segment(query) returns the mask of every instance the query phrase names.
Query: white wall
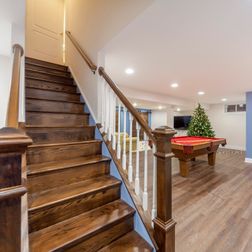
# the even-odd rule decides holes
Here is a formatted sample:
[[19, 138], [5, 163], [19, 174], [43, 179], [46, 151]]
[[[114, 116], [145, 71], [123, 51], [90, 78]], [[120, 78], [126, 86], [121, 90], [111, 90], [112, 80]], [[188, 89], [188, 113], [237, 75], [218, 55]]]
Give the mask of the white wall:
[[[7, 1], [3, 0], [0, 0], [0, 21], [3, 25], [5, 23], [10, 24], [4, 27], [8, 28], [5, 35], [11, 38], [1, 40], [1, 48], [4, 48], [0, 56], [0, 128], [5, 126], [6, 115], [8, 103], [10, 88], [12, 68], [12, 57], [11, 48], [13, 44], [18, 43], [24, 48], [25, 44], [25, 9], [25, 0], [11, 0]], [[20, 91], [20, 106], [19, 121], [24, 121], [25, 116], [24, 115], [24, 58], [23, 56], [21, 68]]]
[[158, 127], [162, 126], [166, 126], [167, 124], [167, 111], [152, 110], [151, 117], [151, 127], [153, 130], [157, 128]]
[[246, 142], [245, 135], [246, 137], [246, 113], [244, 112], [230, 113], [225, 113], [224, 110], [224, 104], [215, 104], [217, 105], [212, 105], [210, 106], [208, 112], [207, 110], [208, 115], [216, 134], [216, 137], [223, 137], [227, 139], [227, 148], [237, 149], [241, 150], [245, 150]]
[[12, 62], [10, 57], [4, 56], [0, 56], [0, 101], [0, 128], [4, 127], [5, 125], [6, 115], [8, 103], [9, 94], [10, 86], [11, 72], [11, 68]]
[[[104, 1], [98, 0], [74, 0], [76, 1], [66, 0], [66, 30], [69, 30], [78, 42], [82, 48], [89, 56], [96, 65], [99, 61], [104, 63], [104, 60], [98, 57], [104, 57], [104, 55], [98, 53], [102, 51], [102, 48], [140, 12], [153, 2], [153, 0], [140, 0], [136, 1], [132, 0], [108, 0]], [[94, 117], [98, 119], [98, 85], [97, 76], [94, 76], [88, 68], [83, 60], [74, 49], [70, 41], [66, 38], [66, 64], [70, 66], [71, 70], [79, 85], [80, 89], [87, 99], [85, 100], [89, 103], [89, 107], [92, 109]]]

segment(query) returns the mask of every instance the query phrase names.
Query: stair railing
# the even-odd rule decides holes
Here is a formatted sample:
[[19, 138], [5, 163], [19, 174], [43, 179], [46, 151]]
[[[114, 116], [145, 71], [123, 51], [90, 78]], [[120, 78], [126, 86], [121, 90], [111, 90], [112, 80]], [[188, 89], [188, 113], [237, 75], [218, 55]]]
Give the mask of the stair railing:
[[[152, 131], [141, 115], [121, 91], [105, 71], [103, 67], [99, 67], [98, 72], [100, 76], [100, 82], [101, 96], [97, 98], [101, 101], [100, 111], [101, 109], [101, 124], [99, 128], [105, 134], [103, 134], [110, 151], [114, 153], [113, 157], [116, 158], [116, 163], [124, 179], [126, 178], [128, 188], [135, 194], [133, 198], [135, 201], [136, 205], [141, 205], [141, 214], [144, 221], [148, 218], [147, 223], [148, 227], [154, 228], [154, 238], [159, 250], [165, 252], [171, 252], [175, 251], [175, 223], [172, 217], [172, 184], [171, 159], [173, 155], [171, 152], [171, 139], [176, 132], [168, 127], [161, 127]], [[73, 37], [70, 32], [65, 32], [75, 47], [80, 53], [89, 67], [94, 73], [97, 68]], [[133, 135], [133, 121], [136, 125], [136, 135]]]
[[26, 226], [21, 225], [22, 220], [25, 222], [27, 214], [27, 198], [23, 197], [26, 193], [26, 152], [27, 146], [31, 144], [32, 140], [24, 134], [22, 130], [18, 129], [19, 101], [20, 79], [20, 75], [21, 59], [23, 55], [23, 49], [20, 45], [16, 44], [13, 47], [13, 63], [11, 84], [6, 123], [6, 127], [1, 129], [0, 130], [0, 224], [0, 251], [28, 251], [28, 235], [27, 231], [28, 223], [25, 224]]

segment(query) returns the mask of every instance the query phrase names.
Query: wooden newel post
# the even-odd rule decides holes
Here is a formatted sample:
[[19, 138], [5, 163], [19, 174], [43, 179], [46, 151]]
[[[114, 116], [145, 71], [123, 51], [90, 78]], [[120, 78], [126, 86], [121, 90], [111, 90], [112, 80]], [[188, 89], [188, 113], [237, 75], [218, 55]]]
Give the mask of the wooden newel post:
[[172, 218], [172, 174], [171, 159], [173, 155], [171, 151], [171, 139], [177, 132], [168, 127], [164, 126], [156, 129], [153, 132], [154, 136], [156, 139], [157, 150], [155, 154], [157, 161], [157, 217], [153, 220], [154, 224], [154, 236], [160, 251], [163, 252], [175, 252], [175, 228], [176, 222]]
[[28, 145], [30, 145], [33, 141], [20, 130], [12, 128], [4, 128], [0, 130], [0, 251], [28, 251], [21, 249], [22, 239], [21, 218], [22, 220], [22, 205], [21, 198], [26, 192], [26, 187], [24, 175], [25, 171], [25, 153]]

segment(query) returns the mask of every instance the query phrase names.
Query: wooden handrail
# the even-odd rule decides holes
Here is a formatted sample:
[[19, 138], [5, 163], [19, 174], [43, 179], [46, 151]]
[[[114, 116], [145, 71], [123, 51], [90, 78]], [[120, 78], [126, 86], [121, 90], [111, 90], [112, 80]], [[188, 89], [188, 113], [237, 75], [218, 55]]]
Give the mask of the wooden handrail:
[[88, 56], [79, 45], [78, 42], [77, 42], [69, 31], [66, 31], [66, 34], [73, 44], [82, 57], [89, 67], [94, 74], [95, 74], [95, 73], [97, 69], [97, 67], [91, 60]]
[[150, 140], [151, 140], [155, 143], [156, 141], [152, 133], [152, 131], [145, 120], [143, 119], [139, 113], [134, 107], [131, 103], [126, 97], [120, 90], [117, 86], [107, 74], [104, 69], [103, 67], [99, 67], [98, 71], [100, 76], [101, 76], [104, 78], [111, 88], [119, 98], [124, 105], [127, 109], [132, 115], [140, 125], [141, 127], [145, 132], [148, 136]]
[[21, 57], [23, 56], [24, 52], [22, 46], [18, 44], [14, 44], [13, 47], [13, 52], [14, 54], [13, 61], [12, 76], [10, 94], [8, 106], [7, 116], [6, 123], [6, 127], [17, 128], [18, 128], [18, 124], [19, 106], [19, 99], [20, 79], [20, 75]]

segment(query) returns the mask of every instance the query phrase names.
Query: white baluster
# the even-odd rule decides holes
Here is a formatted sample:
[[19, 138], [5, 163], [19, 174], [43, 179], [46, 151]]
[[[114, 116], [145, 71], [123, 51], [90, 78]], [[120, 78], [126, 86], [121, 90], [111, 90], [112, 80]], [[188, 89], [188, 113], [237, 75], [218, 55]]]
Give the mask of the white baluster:
[[112, 143], [112, 147], [114, 151], [116, 148], [116, 98], [115, 94], [113, 94], [113, 98], [112, 111], [113, 111], [112, 113], [113, 121], [112, 119], [113, 123], [113, 130]]
[[123, 116], [124, 114], [123, 121], [123, 149], [122, 162], [122, 166], [125, 171], [126, 169], [126, 119], [127, 109], [124, 105], [123, 110]]
[[118, 101], [118, 129], [117, 144], [117, 158], [120, 159], [121, 157], [121, 147], [120, 143], [121, 145], [120, 140], [120, 122], [121, 106], [120, 101]]
[[112, 96], [113, 94], [111, 89], [110, 88], [109, 86], [108, 88], [108, 141], [111, 141], [112, 137], [112, 104], [113, 104], [112, 100]]
[[101, 102], [102, 106], [101, 111], [101, 122], [103, 133], [105, 129], [105, 116], [106, 112], [105, 99], [105, 87], [106, 83], [105, 85], [105, 80], [101, 82], [101, 90], [102, 88], [101, 93], [102, 91]]
[[[153, 156], [153, 193], [152, 210], [151, 212], [152, 220], [157, 216], [157, 175], [156, 160], [156, 156], [154, 155], [156, 151], [156, 147], [154, 143], [152, 148]], [[153, 222], [152, 224], [154, 224]]]
[[144, 142], [145, 146], [144, 155], [144, 184], [143, 201], [143, 207], [144, 211], [148, 210], [148, 139], [146, 135], [146, 133], [144, 133]]
[[132, 126], [133, 118], [130, 112], [129, 115], [130, 132], [129, 135], [130, 139], [129, 144], [129, 158], [128, 173], [128, 179], [130, 183], [133, 181], [133, 173], [132, 158]]
[[104, 87], [104, 132], [107, 133], [107, 85], [105, 82]]
[[106, 85], [106, 90], [105, 94], [106, 100], [106, 116], [105, 114], [106, 118], [106, 127], [105, 132], [107, 133], [107, 137], [109, 137], [109, 114], [110, 116], [109, 105], [110, 100], [109, 93], [109, 89], [110, 89], [109, 85]]
[[135, 192], [138, 196], [140, 193], [140, 187], [139, 170], [139, 151], [140, 145], [139, 141], [140, 135], [140, 125], [136, 122], [137, 139], [137, 143], [136, 158], [136, 169], [135, 186]]

